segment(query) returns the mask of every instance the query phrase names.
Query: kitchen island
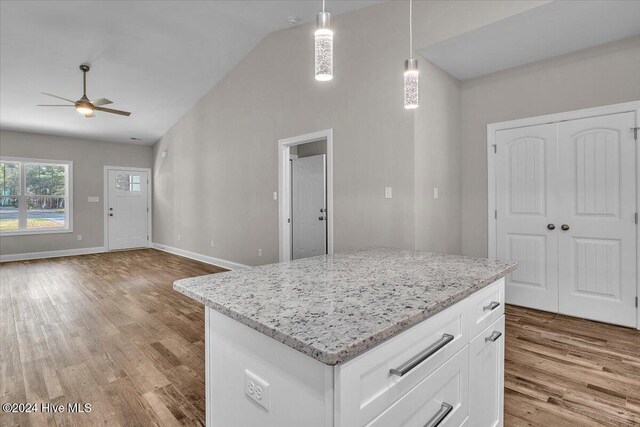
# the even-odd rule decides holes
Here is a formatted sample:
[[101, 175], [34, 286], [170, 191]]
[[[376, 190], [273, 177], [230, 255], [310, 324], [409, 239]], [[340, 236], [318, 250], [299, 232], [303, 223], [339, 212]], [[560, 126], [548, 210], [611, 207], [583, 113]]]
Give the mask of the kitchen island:
[[517, 267], [514, 263], [401, 249], [371, 248], [180, 280], [174, 283], [174, 289], [205, 304], [207, 426], [321, 426], [502, 425], [504, 339], [504, 276]]

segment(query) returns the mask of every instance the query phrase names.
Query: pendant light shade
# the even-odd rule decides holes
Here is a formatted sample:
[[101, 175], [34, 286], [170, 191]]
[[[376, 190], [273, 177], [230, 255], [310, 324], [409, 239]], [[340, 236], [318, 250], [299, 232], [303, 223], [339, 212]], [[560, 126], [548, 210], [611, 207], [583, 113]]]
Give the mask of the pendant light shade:
[[324, 11], [324, 0], [323, 3], [323, 11], [317, 14], [317, 28], [314, 34], [315, 36], [315, 79], [319, 81], [330, 81], [333, 77], [333, 32], [331, 29], [331, 14]]
[[417, 59], [413, 57], [412, 30], [412, 0], [409, 0], [409, 31], [410, 35], [409, 40], [410, 54], [410, 58], [405, 61], [404, 82], [404, 105], [405, 109], [416, 109], [419, 105], [419, 78], [418, 63]]
[[413, 109], [419, 107], [419, 75], [417, 59], [411, 58], [405, 61], [404, 82], [404, 107], [407, 109]]

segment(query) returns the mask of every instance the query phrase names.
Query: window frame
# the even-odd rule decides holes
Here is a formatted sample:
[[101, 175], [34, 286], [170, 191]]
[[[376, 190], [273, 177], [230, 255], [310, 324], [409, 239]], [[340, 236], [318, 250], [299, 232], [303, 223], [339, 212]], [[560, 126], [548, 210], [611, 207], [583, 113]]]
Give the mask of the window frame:
[[22, 226], [26, 227], [27, 214], [27, 199], [30, 197], [38, 197], [26, 195], [26, 165], [31, 164], [54, 165], [61, 165], [66, 166], [67, 170], [65, 178], [65, 186], [66, 190], [65, 199], [65, 227], [54, 229], [40, 228], [34, 229], [20, 228], [13, 230], [0, 230], [0, 236], [36, 235], [43, 234], [73, 233], [73, 161], [29, 158], [0, 156], [0, 162], [16, 162], [20, 163], [20, 185], [18, 199], [18, 215], [19, 227]]

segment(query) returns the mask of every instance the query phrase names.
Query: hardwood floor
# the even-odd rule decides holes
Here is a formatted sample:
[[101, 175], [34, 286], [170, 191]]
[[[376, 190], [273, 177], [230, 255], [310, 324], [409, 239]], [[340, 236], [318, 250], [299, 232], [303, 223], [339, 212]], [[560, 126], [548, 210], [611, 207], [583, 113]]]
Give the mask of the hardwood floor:
[[[0, 412], [0, 426], [96, 426], [204, 425], [204, 315], [202, 306], [171, 289], [175, 279], [221, 271], [214, 267], [154, 250], [140, 250], [44, 260], [0, 264], [0, 402], [92, 403], [92, 412], [82, 414], [56, 413], [9, 414]], [[508, 306], [505, 375], [505, 426], [583, 426], [606, 425], [625, 426], [640, 425], [640, 331], [516, 307]]]
[[175, 279], [224, 271], [208, 265], [149, 249], [24, 262], [0, 264], [0, 403], [11, 402], [92, 403], [92, 412], [81, 414], [58, 413], [0, 414], [0, 426], [41, 426], [45, 425], [90, 426], [204, 425], [204, 311], [202, 306], [172, 290], [172, 283]]
[[571, 317], [507, 305], [506, 319], [505, 404], [505, 426], [640, 426], [640, 331]]

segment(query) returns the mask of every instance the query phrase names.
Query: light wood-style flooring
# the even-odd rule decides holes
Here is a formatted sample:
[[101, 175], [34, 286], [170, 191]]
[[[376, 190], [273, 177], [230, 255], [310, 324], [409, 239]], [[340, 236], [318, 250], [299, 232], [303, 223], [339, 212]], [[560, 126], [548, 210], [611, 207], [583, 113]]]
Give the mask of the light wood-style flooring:
[[505, 426], [640, 426], [640, 331], [551, 313], [511, 306], [507, 306], [506, 317], [505, 406]]
[[[223, 271], [215, 267], [150, 249], [143, 250], [0, 264], [0, 402], [92, 403], [92, 412], [83, 414], [0, 414], [0, 426], [98, 426], [204, 425], [204, 315], [202, 306], [171, 289], [175, 279]], [[600, 425], [625, 426], [640, 425], [640, 331], [511, 306], [507, 310], [505, 401], [505, 426], [585, 426]]]
[[99, 426], [204, 425], [204, 306], [172, 290], [172, 282], [176, 279], [218, 272], [222, 269], [154, 250], [148, 249], [23, 262], [0, 263], [0, 402], [50, 402], [54, 403], [87, 402], [92, 404], [92, 412], [82, 414], [0, 414], [0, 426]]

